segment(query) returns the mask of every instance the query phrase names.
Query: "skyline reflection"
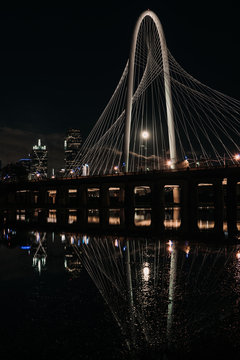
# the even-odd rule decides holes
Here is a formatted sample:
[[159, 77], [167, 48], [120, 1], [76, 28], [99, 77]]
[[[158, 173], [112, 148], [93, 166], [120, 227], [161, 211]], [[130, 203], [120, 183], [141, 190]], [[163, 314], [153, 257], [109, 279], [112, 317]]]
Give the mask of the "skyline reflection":
[[[206, 351], [205, 346], [225, 345], [238, 350], [240, 346], [239, 334], [240, 272], [239, 254], [240, 250], [240, 245], [223, 245], [219, 247], [212, 245], [188, 241], [179, 241], [156, 238], [130, 238], [115, 236], [91, 236], [87, 234], [63, 232], [59, 233], [32, 231], [25, 236], [25, 241], [29, 246], [28, 254], [32, 257], [33, 268], [37, 270], [40, 276], [43, 270], [47, 272], [54, 267], [55, 271], [64, 271], [77, 280], [84, 268], [87, 272], [103, 298], [121, 332], [129, 353], [159, 354], [168, 358], [169, 354], [187, 356], [201, 350]], [[18, 231], [5, 229], [1, 236], [1, 241], [8, 245], [10, 241], [14, 242]], [[59, 260], [55, 261], [57, 255]]]

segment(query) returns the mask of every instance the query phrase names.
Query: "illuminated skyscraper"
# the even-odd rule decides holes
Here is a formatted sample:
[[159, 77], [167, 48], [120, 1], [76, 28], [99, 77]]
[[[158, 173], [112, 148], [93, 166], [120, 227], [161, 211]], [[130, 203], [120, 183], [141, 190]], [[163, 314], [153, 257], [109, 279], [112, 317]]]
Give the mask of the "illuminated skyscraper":
[[46, 145], [42, 145], [41, 143], [41, 139], [38, 139], [38, 144], [33, 146], [33, 148], [31, 154], [31, 161], [32, 159], [31, 166], [31, 170], [32, 176], [43, 177], [47, 177], [48, 163], [48, 153]]
[[79, 129], [69, 129], [67, 132], [66, 137], [64, 141], [65, 163], [65, 169], [68, 170], [74, 169], [81, 166], [81, 165], [76, 158], [80, 151], [82, 143], [82, 137]]

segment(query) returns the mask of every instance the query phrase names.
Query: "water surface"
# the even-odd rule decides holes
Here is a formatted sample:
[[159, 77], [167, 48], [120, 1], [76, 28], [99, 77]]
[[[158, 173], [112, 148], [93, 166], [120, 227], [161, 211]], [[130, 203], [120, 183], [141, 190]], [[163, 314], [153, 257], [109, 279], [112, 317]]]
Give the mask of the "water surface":
[[1, 310], [1, 359], [12, 359], [17, 356], [45, 359], [55, 358], [64, 359], [139, 359], [143, 358], [160, 359], [216, 358], [227, 351], [228, 357], [240, 355], [240, 341], [239, 307], [240, 295], [240, 244], [217, 244], [202, 242], [155, 238], [130, 238], [115, 236], [95, 236], [79, 233], [40, 232], [36, 230], [28, 231], [12, 229], [3, 229], [1, 233], [0, 258]]

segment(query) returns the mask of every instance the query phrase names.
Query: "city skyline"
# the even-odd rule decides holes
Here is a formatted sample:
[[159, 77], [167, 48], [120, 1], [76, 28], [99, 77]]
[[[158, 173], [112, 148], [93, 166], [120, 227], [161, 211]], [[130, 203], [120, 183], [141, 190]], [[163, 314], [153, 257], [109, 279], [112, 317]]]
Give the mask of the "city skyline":
[[59, 165], [61, 162], [61, 167], [56, 169], [48, 165], [48, 144], [43, 142], [41, 138], [38, 138], [35, 143], [33, 143], [27, 154], [20, 154], [16, 162], [12, 161], [2, 167], [0, 162], [0, 170], [9, 167], [13, 166], [13, 170], [16, 166], [20, 166], [26, 169], [26, 175], [30, 176], [29, 179], [31, 179], [37, 176], [46, 177], [50, 177], [56, 173], [61, 173], [67, 169], [70, 169], [81, 146], [82, 142], [81, 131], [78, 129], [74, 129], [66, 129], [65, 135], [62, 140], [62, 150], [63, 148], [62, 156], [59, 160]]
[[231, 360], [240, 356], [240, 288], [240, 114], [238, 10], [229, 2], [220, 5], [216, 0], [196, 2], [171, 0], [123, 2], [46, 6], [41, 5], [0, 7], [1, 44], [0, 49], [0, 215], [1, 305], [4, 310], [2, 318], [1, 351], [3, 360], [23, 357], [68, 359], [72, 358], [105, 359], [220, 359], [225, 352]]
[[63, 157], [62, 138], [68, 126], [81, 129], [84, 139], [100, 115], [112, 94], [129, 55], [130, 42], [134, 26], [140, 13], [148, 7], [157, 13], [163, 25], [168, 47], [179, 63], [191, 74], [204, 83], [235, 98], [239, 98], [237, 65], [238, 61], [238, 29], [234, 18], [236, 14], [233, 7], [227, 9], [220, 5], [205, 10], [204, 2], [197, 8], [187, 3], [179, 5], [175, 2], [158, 5], [154, 2], [141, 2], [137, 5], [122, 5], [97, 6], [90, 10], [90, 6], [83, 4], [80, 9], [75, 7], [41, 8], [37, 9], [21, 7], [10, 10], [1, 10], [3, 31], [1, 89], [0, 138], [2, 167], [8, 162], [18, 161], [19, 155], [23, 157], [29, 147], [39, 138], [49, 145], [50, 167], [60, 167], [59, 160]]

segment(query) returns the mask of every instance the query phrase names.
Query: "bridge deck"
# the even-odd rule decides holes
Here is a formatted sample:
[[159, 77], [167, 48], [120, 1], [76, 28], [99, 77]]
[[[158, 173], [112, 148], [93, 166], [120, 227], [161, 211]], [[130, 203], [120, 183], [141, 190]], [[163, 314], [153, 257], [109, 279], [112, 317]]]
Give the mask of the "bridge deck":
[[84, 229], [137, 231], [150, 230], [156, 234], [161, 234], [167, 231], [176, 232], [186, 235], [199, 234], [204, 228], [204, 216], [204, 211], [211, 213], [210, 227], [208, 223], [207, 232], [215, 236], [221, 236], [224, 230], [230, 237], [238, 235], [238, 207], [240, 203], [239, 185], [240, 181], [240, 167], [230, 167], [228, 168], [220, 168], [161, 171], [148, 172], [136, 174], [132, 173], [62, 179], [50, 179], [0, 184], [0, 206], [2, 222], [20, 221], [24, 218], [25, 222], [42, 224], [56, 221], [58, 225], [80, 225]]

